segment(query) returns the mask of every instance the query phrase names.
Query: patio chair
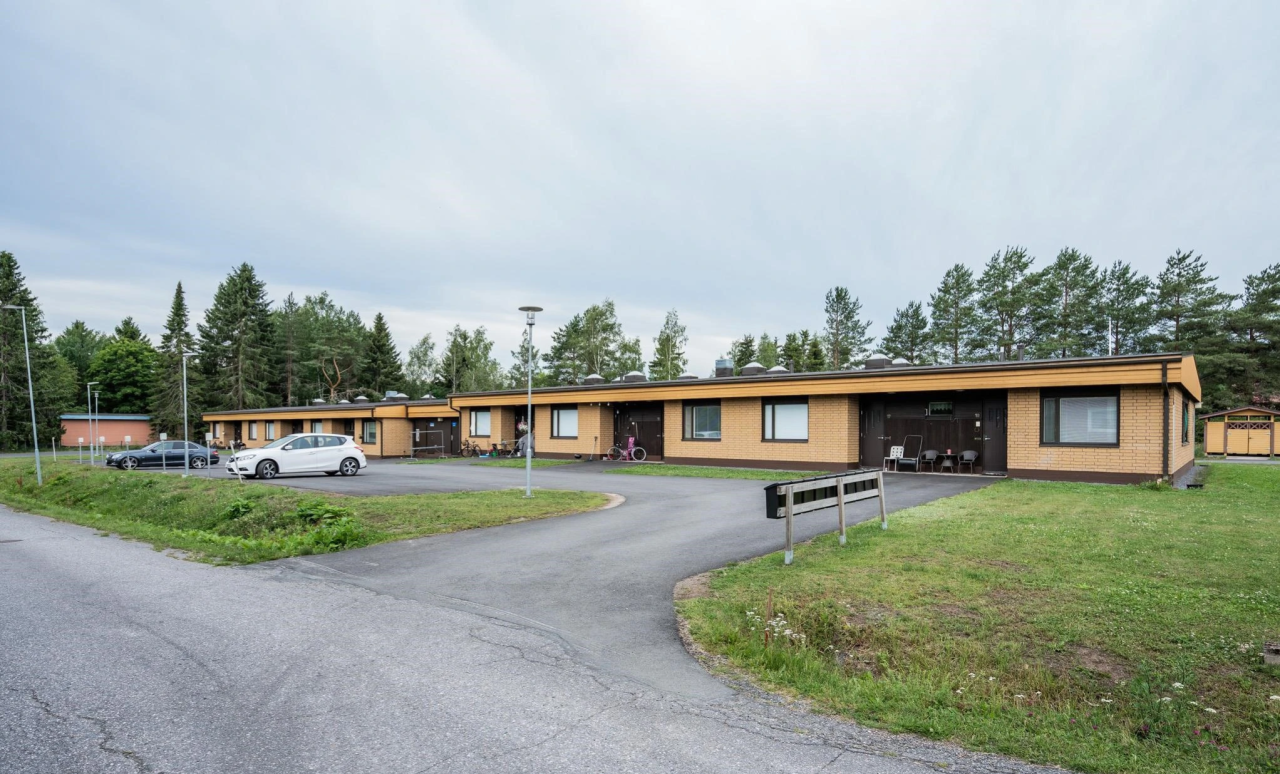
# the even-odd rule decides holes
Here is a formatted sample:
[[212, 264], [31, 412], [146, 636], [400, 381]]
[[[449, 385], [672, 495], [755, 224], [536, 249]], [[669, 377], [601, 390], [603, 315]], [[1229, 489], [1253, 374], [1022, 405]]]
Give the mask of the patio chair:
[[893, 465], [893, 470], [898, 471], [898, 461], [902, 459], [904, 450], [903, 446], [891, 446], [889, 456], [884, 458], [883, 469], [888, 470], [891, 462]]
[[929, 463], [931, 472], [936, 472], [936, 466], [939, 454], [940, 453], [936, 450], [931, 449], [923, 451], [918, 466]]
[[977, 451], [967, 450], [961, 453], [957, 466], [957, 472], [962, 472], [962, 467], [965, 463], [969, 465], [971, 475], [975, 472], [974, 464], [980, 455]]
[[903, 463], [909, 463], [912, 467], [914, 472], [918, 472], [923, 441], [923, 437], [919, 435], [906, 435], [904, 438], [903, 453], [897, 464], [899, 469]]

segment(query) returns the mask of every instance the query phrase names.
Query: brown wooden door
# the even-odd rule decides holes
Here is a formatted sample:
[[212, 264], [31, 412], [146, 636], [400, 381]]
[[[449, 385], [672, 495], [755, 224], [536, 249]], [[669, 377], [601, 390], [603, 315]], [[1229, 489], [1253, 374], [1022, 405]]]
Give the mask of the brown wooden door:
[[984, 398], [981, 432], [982, 442], [980, 464], [984, 473], [1007, 473], [1007, 397], [1003, 395]]
[[883, 400], [866, 400], [861, 402], [860, 417], [859, 459], [861, 467], [877, 468], [882, 466], [886, 450], [885, 441], [885, 409]]
[[615, 436], [614, 443], [625, 448], [627, 436], [635, 436], [637, 446], [644, 447], [648, 460], [661, 459], [663, 455], [663, 444], [664, 406], [661, 402], [623, 404], [615, 411]]

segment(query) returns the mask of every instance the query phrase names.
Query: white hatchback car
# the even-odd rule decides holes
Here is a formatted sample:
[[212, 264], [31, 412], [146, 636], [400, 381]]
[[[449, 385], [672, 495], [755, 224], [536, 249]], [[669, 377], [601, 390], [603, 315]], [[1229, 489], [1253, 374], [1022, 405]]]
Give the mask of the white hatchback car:
[[281, 474], [320, 473], [335, 475], [353, 476], [368, 465], [361, 447], [349, 436], [315, 433], [288, 435], [259, 448], [243, 450], [231, 456], [226, 465], [226, 470], [232, 475], [272, 479]]

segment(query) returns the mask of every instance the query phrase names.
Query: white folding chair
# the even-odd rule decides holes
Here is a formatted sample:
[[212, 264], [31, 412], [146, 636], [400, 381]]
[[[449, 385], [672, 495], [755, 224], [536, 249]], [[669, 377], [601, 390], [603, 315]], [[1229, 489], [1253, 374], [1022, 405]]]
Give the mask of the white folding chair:
[[887, 470], [892, 462], [894, 471], [898, 471], [898, 463], [904, 456], [904, 446], [891, 446], [889, 456], [884, 458], [884, 462], [883, 467]]

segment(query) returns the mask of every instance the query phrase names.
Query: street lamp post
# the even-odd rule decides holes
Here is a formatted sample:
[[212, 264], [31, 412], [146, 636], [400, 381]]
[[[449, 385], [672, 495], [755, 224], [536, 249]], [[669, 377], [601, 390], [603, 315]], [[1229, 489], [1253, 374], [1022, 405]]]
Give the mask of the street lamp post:
[[104, 448], [104, 438], [100, 433], [100, 418], [99, 399], [100, 391], [93, 391], [92, 395], [93, 399], [93, 406], [92, 413], [99, 418], [95, 422], [95, 432], [98, 433], [96, 439], [99, 453], [103, 460], [105, 466], [106, 460], [106, 456]]
[[33, 382], [31, 370], [29, 347], [25, 314], [25, 307], [13, 305], [5, 305], [3, 309], [17, 310], [21, 313], [28, 386], [35, 460], [38, 486], [42, 486], [42, 472], [34, 398]]
[[542, 307], [532, 306], [525, 306], [518, 309], [526, 313], [527, 333], [527, 349], [526, 353], [527, 367], [527, 412], [526, 419], [528, 427], [525, 434], [530, 435], [525, 447], [526, 469], [526, 491], [525, 498], [532, 498], [531, 478], [533, 446], [532, 378], [533, 369], [532, 354], [532, 338], [535, 321], [535, 313], [543, 311]]
[[99, 382], [87, 382], [86, 387], [86, 399], [90, 440], [90, 463], [92, 467], [95, 464], [94, 459], [95, 452], [96, 436], [94, 431], [93, 412], [92, 386], [100, 383]]
[[[187, 394], [187, 359], [196, 353], [182, 353], [182, 376], [183, 380], [182, 403], [184, 430], [183, 434], [184, 448], [184, 467], [183, 478], [189, 476], [190, 455], [189, 438], [188, 440], [189, 426], [188, 401]], [[206, 454], [206, 466], [209, 462], [208, 458], [212, 454]]]

